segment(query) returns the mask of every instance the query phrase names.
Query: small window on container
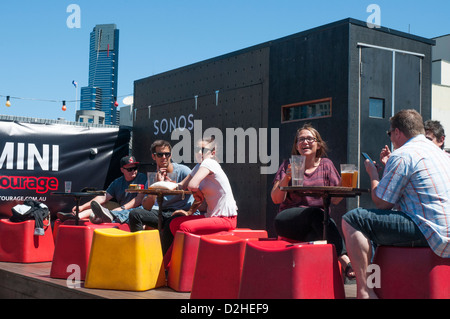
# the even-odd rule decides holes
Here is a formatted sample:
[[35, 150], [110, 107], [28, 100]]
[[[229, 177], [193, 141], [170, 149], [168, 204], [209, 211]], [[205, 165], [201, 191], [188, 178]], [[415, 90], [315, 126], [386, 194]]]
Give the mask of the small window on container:
[[282, 123], [290, 122], [292, 121], [307, 120], [316, 118], [331, 117], [332, 100], [330, 97], [325, 99], [317, 100], [286, 105], [282, 106], [282, 120], [281, 118]]
[[385, 101], [384, 99], [374, 98], [370, 98], [369, 101], [369, 117], [374, 118], [384, 118], [385, 110]]

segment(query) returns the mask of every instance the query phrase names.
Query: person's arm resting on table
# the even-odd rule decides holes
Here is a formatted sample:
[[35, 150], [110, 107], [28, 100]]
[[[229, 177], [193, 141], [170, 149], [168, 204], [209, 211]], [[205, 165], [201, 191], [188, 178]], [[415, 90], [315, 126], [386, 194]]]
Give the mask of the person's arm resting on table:
[[202, 180], [212, 172], [204, 167], [200, 167], [193, 177], [190, 175], [183, 180], [180, 184], [181, 188], [183, 188], [187, 185], [188, 190], [193, 192], [194, 199], [194, 203], [193, 203], [188, 211], [180, 210], [175, 211], [172, 215], [182, 215], [189, 216], [195, 213], [202, 203], [204, 199], [203, 194], [199, 190], [199, 186]]

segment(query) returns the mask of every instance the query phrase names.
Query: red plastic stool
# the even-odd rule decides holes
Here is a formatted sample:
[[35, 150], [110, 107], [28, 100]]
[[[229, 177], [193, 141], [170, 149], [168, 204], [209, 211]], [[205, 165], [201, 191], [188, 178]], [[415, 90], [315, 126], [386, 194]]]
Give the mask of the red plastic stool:
[[239, 237], [244, 238], [268, 238], [268, 235], [266, 230], [256, 230], [245, 228], [239, 228], [232, 230], [228, 231], [228, 233], [230, 233]]
[[244, 299], [336, 299], [345, 298], [344, 286], [340, 275], [336, 252], [334, 246], [330, 244], [319, 245], [305, 244], [292, 244], [286, 241], [275, 240], [273, 241], [248, 241], [246, 249], [239, 293], [239, 298]]
[[[128, 224], [112, 223], [93, 224], [93, 223], [86, 219], [80, 219], [79, 222], [78, 226], [100, 225], [105, 225], [114, 228], [122, 229], [121, 230], [130, 232], [130, 228]], [[62, 225], [76, 225], [76, 221], [74, 219], [70, 219], [63, 222], [59, 219], [57, 219], [54, 224], [53, 227], [53, 235], [55, 242], [58, 234], [59, 227]]]
[[56, 241], [57, 231], [58, 233], [59, 226], [63, 224], [63, 222], [59, 219], [58, 219], [54, 222], [53, 227], [53, 237], [54, 241]]
[[169, 287], [179, 292], [190, 292], [192, 287], [192, 282], [196, 264], [197, 255], [200, 238], [202, 236], [177, 231], [173, 243], [172, 255], [168, 274], [167, 283]]
[[44, 226], [45, 233], [44, 236], [34, 236], [35, 225], [35, 221], [33, 220], [17, 223], [12, 222], [7, 219], [0, 220], [0, 262], [29, 263], [48, 262], [52, 261], [54, 250], [54, 244], [51, 226]]
[[197, 235], [186, 233], [180, 231], [176, 233], [173, 244], [173, 248], [170, 265], [168, 273], [168, 286], [177, 291], [182, 292], [191, 292], [197, 260], [200, 238], [204, 236], [221, 235], [225, 236], [230, 235], [242, 238], [267, 238], [267, 231], [244, 229], [234, 229], [236, 230], [226, 231], [205, 235]]
[[245, 253], [246, 242], [250, 240], [258, 240], [258, 238], [242, 238], [234, 234], [220, 234], [216, 235], [207, 235], [200, 238], [197, 261], [192, 288], [191, 299], [237, 299], [238, 297], [242, 267]]
[[379, 298], [388, 299], [450, 299], [450, 258], [442, 258], [438, 256], [429, 248], [425, 247], [410, 248], [381, 246], [376, 249], [373, 264], [380, 266], [380, 288], [375, 288], [375, 292]]
[[[62, 221], [59, 219], [58, 219], [54, 222], [53, 227], [53, 237], [56, 244], [57, 234], [58, 236], [59, 227], [63, 225], [75, 225], [75, 220], [71, 219], [70, 220]], [[79, 225], [82, 226], [90, 225], [92, 223], [88, 220], [81, 219], [80, 221], [79, 219]]]
[[80, 222], [79, 226], [62, 224], [64, 225], [59, 226], [53, 259], [51, 268], [50, 277], [53, 278], [67, 279], [72, 273], [70, 269], [68, 272], [68, 266], [73, 265], [78, 266], [80, 271], [80, 276], [79, 280], [85, 280], [91, 248], [94, 230], [98, 228], [115, 228], [109, 224], [92, 224], [87, 221], [85, 226]]

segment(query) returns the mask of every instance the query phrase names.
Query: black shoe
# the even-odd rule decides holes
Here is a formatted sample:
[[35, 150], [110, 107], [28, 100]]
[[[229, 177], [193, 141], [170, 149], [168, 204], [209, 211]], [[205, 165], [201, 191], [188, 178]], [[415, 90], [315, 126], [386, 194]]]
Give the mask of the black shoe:
[[111, 223], [114, 219], [113, 215], [112, 215], [108, 209], [101, 206], [98, 202], [94, 201], [92, 201], [91, 204], [91, 208], [93, 212], [97, 217], [101, 218], [103, 223]]
[[67, 220], [74, 219], [75, 219], [75, 217], [74, 213], [70, 213], [58, 212], [57, 214], [57, 218], [61, 220], [63, 222]]

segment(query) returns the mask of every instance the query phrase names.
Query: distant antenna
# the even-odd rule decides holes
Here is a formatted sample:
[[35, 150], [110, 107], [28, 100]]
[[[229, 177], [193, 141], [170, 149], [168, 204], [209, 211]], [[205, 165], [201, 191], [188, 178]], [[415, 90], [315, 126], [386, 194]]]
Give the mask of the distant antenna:
[[411, 26], [409, 23], [408, 28], [408, 33], [411, 33]]

